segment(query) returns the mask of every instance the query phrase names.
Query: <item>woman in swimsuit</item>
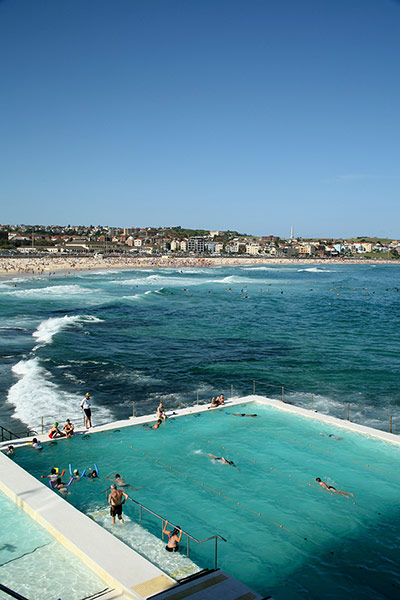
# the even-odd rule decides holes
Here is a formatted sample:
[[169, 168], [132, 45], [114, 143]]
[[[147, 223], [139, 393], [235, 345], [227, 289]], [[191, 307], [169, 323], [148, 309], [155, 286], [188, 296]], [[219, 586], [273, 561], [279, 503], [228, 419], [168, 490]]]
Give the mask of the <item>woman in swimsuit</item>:
[[175, 527], [172, 531], [167, 531], [168, 520], [167, 520], [163, 529], [163, 533], [167, 534], [168, 538], [168, 542], [165, 548], [168, 552], [177, 552], [179, 548], [178, 544], [180, 543], [182, 536], [182, 531], [179, 527]]
[[354, 497], [354, 494], [350, 492], [346, 492], [344, 491], [338, 490], [332, 486], [328, 485], [327, 483], [323, 481], [319, 478], [316, 478], [317, 483], [324, 489], [331, 492], [336, 493], [343, 496], [347, 498], [350, 496]]

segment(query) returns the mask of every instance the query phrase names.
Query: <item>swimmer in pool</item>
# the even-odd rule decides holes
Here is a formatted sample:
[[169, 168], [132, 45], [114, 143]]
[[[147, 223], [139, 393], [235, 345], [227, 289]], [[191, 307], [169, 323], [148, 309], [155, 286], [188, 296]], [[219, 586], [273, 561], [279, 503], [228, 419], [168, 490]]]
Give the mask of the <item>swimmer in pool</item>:
[[36, 437], [35, 436], [32, 440], [32, 448], [39, 451], [43, 449], [43, 448], [39, 441], [38, 441]]
[[168, 519], [164, 526], [163, 531], [168, 537], [168, 542], [165, 548], [168, 552], [177, 552], [179, 549], [179, 544], [181, 540], [182, 536], [182, 531], [179, 527], [175, 527], [172, 531], [167, 531]]
[[14, 446], [10, 445], [9, 445], [7, 450], [6, 455], [10, 457], [13, 456], [14, 452]]
[[115, 474], [114, 478], [106, 477], [108, 480], [112, 481], [117, 484], [120, 488], [128, 488], [128, 487], [135, 491], [143, 488], [139, 487], [134, 487], [127, 483], [119, 473]]
[[87, 477], [91, 480], [98, 479], [99, 479], [98, 473], [97, 473], [96, 469], [92, 468], [94, 469], [89, 469]]
[[224, 457], [218, 457], [210, 453], [207, 455], [209, 456], [215, 460], [223, 463], [224, 464], [225, 464], [236, 467], [236, 466], [233, 461], [230, 461], [228, 460]]
[[354, 494], [350, 492], [346, 492], [344, 491], [338, 490], [332, 486], [328, 485], [327, 483], [323, 481], [319, 478], [316, 478], [316, 482], [324, 489], [330, 492], [339, 494], [347, 498], [350, 496], [354, 497]]
[[254, 418], [258, 416], [257, 414], [247, 414], [241, 413], [243, 414], [235, 413], [229, 413], [233, 415], [233, 416], [244, 417], [249, 417]]

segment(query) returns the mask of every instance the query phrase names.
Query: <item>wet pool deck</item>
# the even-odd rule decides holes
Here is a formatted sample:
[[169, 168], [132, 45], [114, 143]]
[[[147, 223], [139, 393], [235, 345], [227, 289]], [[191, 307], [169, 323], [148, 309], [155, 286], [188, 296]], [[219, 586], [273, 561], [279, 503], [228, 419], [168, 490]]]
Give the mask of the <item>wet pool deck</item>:
[[[220, 600], [261, 600], [262, 597], [234, 578], [220, 570], [203, 573], [187, 582], [179, 583], [78, 510], [7, 457], [4, 453], [0, 453], [0, 489], [69, 550], [73, 552], [84, 564], [102, 578], [111, 590], [103, 596], [104, 600], [133, 598], [144, 599], [154, 596], [159, 600]], [[400, 444], [400, 437], [395, 435], [291, 405], [280, 401], [257, 396], [248, 396], [244, 398], [228, 399], [224, 407], [210, 409], [218, 410], [249, 402], [258, 402], [288, 412], [397, 444]], [[154, 414], [99, 425], [90, 430], [90, 434], [155, 421]], [[167, 411], [167, 415], [171, 418], [210, 410], [204, 405], [195, 406], [173, 411]], [[11, 441], [14, 446], [26, 444], [31, 438]], [[49, 442], [48, 435], [36, 435], [42, 443]], [[0, 443], [0, 451], [10, 445], [10, 441]], [[86, 430], [77, 428], [76, 435], [83, 434]]]

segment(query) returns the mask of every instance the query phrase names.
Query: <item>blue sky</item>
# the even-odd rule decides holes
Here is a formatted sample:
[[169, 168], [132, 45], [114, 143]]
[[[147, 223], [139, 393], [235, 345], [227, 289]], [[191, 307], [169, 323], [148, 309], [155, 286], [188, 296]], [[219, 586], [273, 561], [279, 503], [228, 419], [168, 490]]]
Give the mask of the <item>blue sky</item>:
[[291, 224], [299, 237], [369, 235], [400, 237], [400, 75], [400, 0], [0, 0], [0, 154], [0, 223], [108, 224], [112, 226], [183, 226], [289, 236]]

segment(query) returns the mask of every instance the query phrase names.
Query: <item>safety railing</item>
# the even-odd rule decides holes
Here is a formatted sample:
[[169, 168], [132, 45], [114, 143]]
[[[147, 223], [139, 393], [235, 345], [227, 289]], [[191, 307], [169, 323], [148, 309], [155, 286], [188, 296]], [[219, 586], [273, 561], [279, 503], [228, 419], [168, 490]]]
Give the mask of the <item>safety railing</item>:
[[27, 598], [9, 588], [4, 585], [0, 583], [0, 590], [4, 592], [6, 594], [18, 600], [27, 600]]
[[0, 432], [1, 440], [2, 442], [6, 441], [10, 441], [14, 439], [22, 438], [23, 437], [27, 437], [31, 435], [37, 435], [37, 432], [33, 430], [29, 429], [25, 430], [20, 433], [16, 433], [12, 432], [8, 429], [3, 426], [0, 425]]
[[[218, 534], [204, 539], [200, 540], [196, 538], [181, 528], [182, 534], [186, 536], [186, 555], [190, 558], [190, 540], [198, 544], [202, 544], [211, 540], [214, 540], [214, 568], [217, 569], [218, 557], [218, 539], [224, 542], [228, 541]], [[164, 540], [164, 523], [166, 523], [166, 519], [150, 509], [145, 506], [141, 503], [134, 499], [130, 497], [128, 498], [139, 507], [139, 524], [141, 524], [143, 516], [143, 510], [155, 517], [161, 521], [161, 536]], [[176, 527], [172, 524], [174, 523], [169, 522], [172, 528]]]
[[[256, 395], [256, 388], [259, 386], [266, 388], [270, 388], [273, 390], [273, 394], [278, 396], [279, 399], [284, 403], [301, 406], [303, 408], [308, 408], [314, 412], [318, 412], [315, 406], [315, 394], [312, 393], [302, 392], [301, 395], [309, 398], [309, 405], [302, 403], [296, 403], [288, 399], [287, 392], [290, 392], [294, 394], [299, 394], [299, 390], [294, 390], [285, 386], [261, 382], [257, 380], [253, 380], [252, 385], [254, 395]], [[350, 409], [351, 405], [350, 401], [345, 403], [346, 409], [346, 420], [351, 421], [350, 416]], [[393, 434], [393, 415], [389, 415], [389, 424], [388, 431]]]

